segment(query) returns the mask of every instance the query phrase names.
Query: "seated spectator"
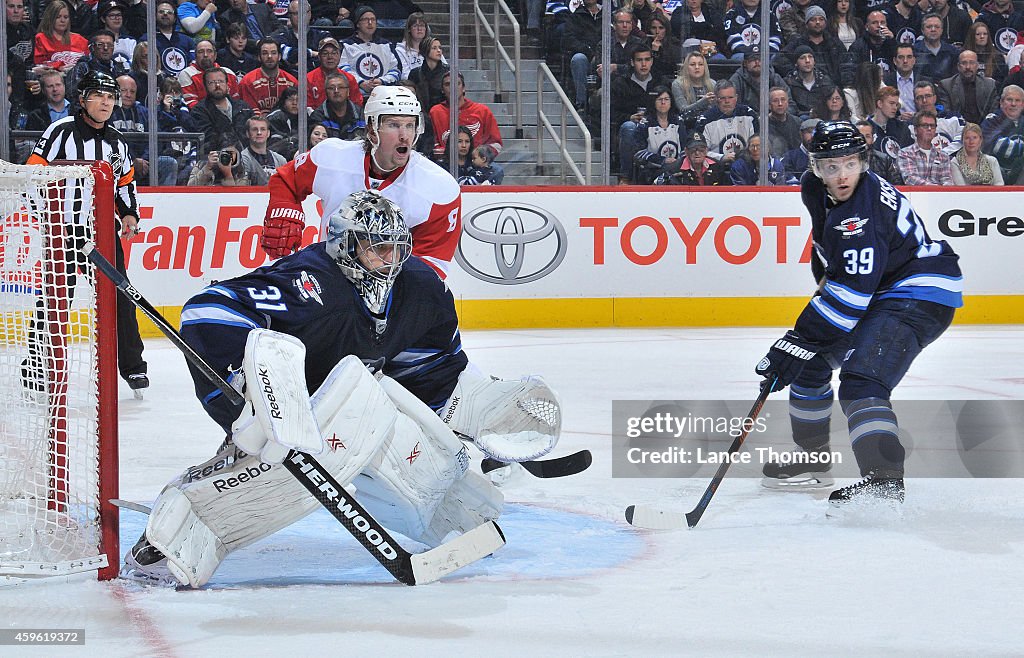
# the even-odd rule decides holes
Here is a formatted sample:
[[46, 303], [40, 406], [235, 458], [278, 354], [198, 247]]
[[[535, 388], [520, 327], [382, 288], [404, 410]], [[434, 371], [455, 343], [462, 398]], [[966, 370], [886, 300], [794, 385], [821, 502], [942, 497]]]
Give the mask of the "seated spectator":
[[[129, 75], [135, 80], [138, 91], [137, 100], [145, 104], [148, 97], [148, 42], [144, 41], [138, 41], [133, 52], [131, 65]], [[158, 69], [158, 88], [160, 83], [165, 77], [161, 69]]]
[[913, 121], [915, 137], [915, 143], [900, 150], [898, 160], [900, 171], [906, 185], [937, 186], [948, 186], [953, 185], [951, 171], [950, 158], [941, 150], [933, 146], [932, 142], [937, 129], [937, 117], [933, 111], [921, 110], [915, 114]]
[[810, 48], [803, 46], [794, 53], [797, 57], [797, 68], [785, 78], [785, 84], [789, 86], [792, 103], [796, 114], [803, 118], [808, 118], [821, 97], [824, 89], [832, 87], [833, 83], [829, 77], [816, 68], [816, 61], [813, 53]]
[[574, 90], [574, 102], [577, 110], [585, 110], [587, 106], [587, 79], [590, 73], [590, 63], [600, 49], [603, 22], [601, 16], [601, 8], [596, 0], [584, 0], [582, 4], [573, 11], [566, 24], [564, 42], [566, 54], [570, 59], [569, 64]]
[[670, 91], [666, 86], [659, 86], [654, 89], [654, 101], [653, 106], [640, 123], [636, 132], [633, 144], [619, 144], [623, 159], [629, 155], [633, 163], [632, 171], [627, 173], [629, 179], [638, 184], [650, 184], [666, 165], [671, 165], [682, 157], [680, 144], [685, 133], [680, 116], [674, 111]]
[[12, 83], [16, 92], [18, 85], [18, 81], [24, 79], [25, 73], [34, 66], [34, 54], [35, 32], [26, 12], [24, 0], [6, 0], [7, 36], [7, 45], [10, 56], [8, 60], [8, 69], [12, 76]]
[[1015, 42], [1017, 33], [1024, 29], [1024, 14], [1016, 9], [1012, 0], [991, 0], [985, 3], [975, 21], [984, 24], [988, 27], [990, 38], [1000, 52], [1005, 56]]
[[42, 72], [39, 76], [39, 81], [41, 85], [45, 102], [43, 106], [32, 111], [28, 115], [25, 127], [26, 130], [43, 131], [52, 123], [68, 116], [71, 112], [71, 105], [66, 96], [66, 90], [62, 73], [55, 70], [50, 69]]
[[839, 81], [840, 65], [846, 54], [846, 48], [842, 43], [828, 32], [825, 11], [817, 5], [810, 5], [804, 11], [806, 30], [805, 34], [787, 41], [780, 55], [776, 60], [775, 66], [782, 75], [788, 75], [789, 71], [786, 67], [796, 68], [797, 50], [803, 47], [809, 48], [813, 53], [817, 67], [833, 81]]
[[283, 90], [289, 87], [298, 87], [298, 82], [292, 75], [280, 67], [281, 54], [279, 45], [269, 37], [258, 41], [258, 49], [261, 66], [245, 75], [239, 83], [239, 92], [241, 97], [253, 110], [257, 116], [263, 116], [273, 110]]
[[[730, 176], [733, 186], [746, 185], [752, 186], [759, 184], [759, 177], [761, 150], [760, 135], [752, 135], [747, 144], [747, 148], [741, 151], [731, 166], [730, 171]], [[774, 186], [787, 184], [781, 159], [769, 156], [768, 161], [768, 170], [767, 185]]]
[[[147, 108], [136, 100], [136, 81], [129, 75], [122, 75], [116, 79], [120, 90], [120, 104], [114, 108], [108, 124], [123, 134], [142, 134], [147, 132], [149, 124]], [[148, 142], [132, 140], [128, 143], [136, 178], [140, 185], [148, 185], [152, 158], [150, 156]], [[164, 186], [176, 185], [178, 172], [178, 160], [171, 156], [159, 155], [157, 159], [157, 176], [158, 184]]]
[[471, 153], [474, 147], [474, 139], [472, 133], [468, 127], [461, 125], [457, 127], [455, 140], [448, 140], [443, 152], [435, 157], [434, 161], [446, 170], [450, 170], [450, 154], [453, 147], [457, 149], [457, 172], [455, 178], [460, 181], [462, 177], [468, 176], [472, 166], [471, 159]]
[[[264, 38], [268, 38], [279, 29], [279, 23], [269, 4], [261, 2], [251, 3], [246, 0], [230, 0], [229, 7], [222, 12], [220, 22], [226, 31], [228, 26], [235, 24], [243, 25], [248, 39], [242, 50], [258, 55], [258, 47], [256, 42]], [[236, 67], [226, 58], [219, 59], [242, 74], [247, 73], [242, 67]], [[226, 35], [229, 40], [231, 35]]]
[[715, 88], [716, 98], [716, 106], [699, 117], [695, 126], [695, 131], [702, 133], [704, 140], [709, 145], [709, 154], [714, 160], [729, 165], [736, 159], [740, 150], [744, 149], [752, 136], [759, 132], [759, 124], [756, 112], [749, 107], [737, 104], [735, 87], [730, 81], [724, 80], [717, 83]]
[[921, 38], [921, 26], [923, 14], [916, 0], [895, 0], [892, 5], [884, 10], [888, 27], [894, 35], [897, 44], [912, 44]]
[[812, 110], [811, 116], [825, 121], [843, 120], [852, 122], [852, 113], [846, 101], [846, 97], [837, 86], [828, 88], [823, 88], [818, 99], [818, 103]]
[[146, 33], [147, 3], [143, 0], [123, 0], [123, 10], [124, 32], [128, 35], [140, 41], [142, 36]]
[[677, 76], [671, 83], [671, 92], [675, 106], [682, 116], [686, 124], [692, 125], [700, 115], [712, 108], [715, 102], [714, 82], [711, 78], [705, 57], [698, 50], [687, 54], [684, 59]]
[[776, 157], [782, 157], [789, 151], [800, 146], [801, 142], [801, 121], [789, 111], [790, 107], [788, 91], [782, 87], [772, 87], [769, 92], [769, 107], [768, 124], [769, 152]]
[[443, 101], [445, 97], [442, 88], [442, 80], [449, 67], [444, 61], [441, 41], [432, 37], [427, 37], [421, 42], [420, 47], [423, 62], [420, 67], [413, 69], [409, 75], [409, 80], [415, 85], [416, 91], [425, 112]]
[[1002, 90], [999, 109], [987, 117], [981, 125], [983, 133], [983, 152], [995, 156], [999, 163], [1005, 183], [1009, 185], [1019, 185], [1024, 183], [1024, 119], [1024, 89], [1015, 85], [1008, 85]]
[[714, 4], [698, 0], [686, 0], [671, 14], [670, 27], [672, 35], [685, 47], [688, 42], [694, 44], [694, 50], [711, 59], [725, 59], [726, 44], [725, 37], [724, 19], [720, 11]]
[[981, 151], [983, 140], [982, 130], [977, 124], [969, 123], [964, 127], [963, 136], [963, 147], [957, 151], [951, 159], [951, 169], [953, 184], [960, 186], [1004, 186], [1001, 169], [997, 160], [993, 156], [985, 154]]
[[936, 14], [929, 14], [923, 19], [922, 26], [923, 38], [914, 45], [918, 61], [919, 70], [926, 73], [932, 79], [939, 80], [944, 79], [956, 73], [957, 67], [958, 49], [941, 39], [942, 31], [942, 20]]
[[649, 22], [651, 18], [657, 15], [668, 17], [663, 8], [654, 4], [652, 0], [624, 0], [620, 6], [624, 9], [630, 11], [634, 18], [634, 27], [635, 31], [634, 35], [642, 39], [646, 37], [650, 32], [649, 27]]
[[[95, 10], [96, 3], [85, 0], [63, 0], [68, 7], [70, 12], [70, 28], [72, 32], [79, 34], [88, 39], [100, 26]], [[45, 1], [40, 3], [45, 7]]]
[[499, 185], [503, 179], [503, 170], [493, 167], [493, 160], [494, 154], [488, 146], [482, 145], [473, 149], [471, 156], [471, 167], [467, 175], [459, 177], [459, 184], [464, 185]]
[[657, 175], [654, 185], [718, 186], [727, 186], [731, 185], [728, 166], [708, 158], [708, 146], [700, 132], [694, 132], [688, 138], [685, 149], [685, 155], [681, 160], [665, 165], [661, 174]]
[[771, 11], [778, 20], [783, 45], [798, 39], [806, 33], [806, 18], [809, 7], [813, 6], [810, 0], [793, 0], [783, 3], [772, 3]]
[[910, 120], [917, 109], [913, 98], [914, 92], [914, 85], [919, 81], [932, 79], [925, 75], [921, 75], [916, 69], [917, 59], [914, 45], [909, 43], [902, 43], [897, 46], [892, 69], [883, 75], [883, 80], [886, 85], [897, 88], [900, 94], [901, 111], [900, 118], [905, 121]]
[[317, 123], [313, 123], [309, 130], [308, 143], [310, 149], [329, 137], [327, 129], [321, 124]]
[[669, 19], [659, 12], [652, 15], [645, 25], [653, 57], [652, 74], [659, 83], [672, 79], [679, 64], [681, 53], [681, 48], [679, 43], [671, 34], [669, 30]]
[[[288, 161], [292, 160], [298, 148], [298, 120], [299, 104], [298, 100], [299, 92], [297, 88], [292, 87], [284, 90], [279, 100], [278, 105], [267, 117], [271, 135], [270, 134], [269, 148], [283, 156]], [[323, 125], [315, 121], [311, 117], [309, 123], [320, 126], [325, 133], [325, 137], [329, 136]]]
[[[158, 96], [158, 131], [162, 133], [196, 133], [198, 129], [184, 101], [180, 83], [176, 78], [168, 77], [161, 81]], [[160, 144], [159, 177], [162, 185], [184, 184], [196, 160], [198, 144], [194, 141], [173, 139], [165, 142], [161, 140]], [[165, 179], [164, 156], [172, 158], [176, 164], [176, 174], [172, 180], [169, 173]]]
[[231, 98], [228, 94], [228, 73], [222, 68], [209, 68], [201, 74], [205, 90], [205, 97], [189, 109], [199, 131], [204, 133], [206, 143], [219, 143], [225, 140], [229, 143], [244, 143], [247, 135], [245, 125], [247, 120], [253, 115], [253, 111], [244, 101]]
[[[644, 40], [635, 34], [636, 23], [635, 18], [629, 10], [619, 9], [613, 12], [613, 21], [610, 63], [610, 73], [613, 81], [617, 75], [629, 75], [632, 71], [632, 54], [636, 48], [644, 44]], [[599, 36], [597, 48], [588, 72], [592, 74], [596, 73], [597, 86], [601, 86], [605, 78], [603, 70], [602, 56]], [[596, 107], [591, 107], [591, 111], [596, 111]]]
[[804, 172], [808, 170], [809, 160], [809, 154], [808, 147], [812, 139], [814, 131], [821, 120], [814, 118], [810, 118], [803, 121], [800, 125], [800, 145], [786, 152], [782, 159], [785, 179], [787, 185], [798, 185]]
[[654, 113], [655, 84], [651, 71], [653, 56], [649, 46], [643, 44], [636, 47], [632, 54], [632, 74], [627, 77], [623, 75], [613, 77], [611, 91], [611, 124], [613, 135], [617, 132], [620, 162], [620, 182], [629, 183], [633, 165], [633, 154], [642, 146], [637, 141], [636, 134], [640, 123], [648, 112]]
[[[738, 103], [756, 109], [760, 108], [760, 93], [762, 72], [760, 57], [760, 48], [755, 45], [745, 50], [742, 66], [729, 78], [736, 90]], [[769, 87], [786, 87], [786, 81], [769, 67]]]
[[[168, 75], [179, 76], [195, 58], [195, 44], [192, 39], [176, 29], [177, 25], [177, 11], [175, 3], [171, 0], [158, 0], [156, 7], [156, 41], [160, 64], [164, 73]], [[140, 39], [140, 42], [148, 41], [148, 35], [144, 34]]]
[[177, 76], [182, 86], [185, 101], [189, 108], [193, 108], [205, 97], [206, 89], [203, 79], [205, 72], [212, 69], [219, 69], [225, 73], [228, 95], [234, 99], [241, 99], [239, 91], [238, 78], [234, 71], [226, 67], [222, 67], [216, 60], [216, 52], [213, 42], [208, 40], [202, 40], [195, 44], [195, 60]]
[[[869, 63], [877, 64], [883, 71], [891, 69], [897, 43], [892, 32], [888, 27], [886, 15], [881, 11], [871, 11], [867, 16], [864, 32], [849, 48], [845, 62], [841, 67], [841, 83], [845, 86], [850, 86], [855, 82], [854, 78], [859, 66]], [[862, 116], [857, 113], [854, 104], [850, 103], [855, 116]], [[864, 110], [870, 112], [870, 106]]]
[[[503, 143], [497, 122], [492, 112], [486, 105], [469, 100], [465, 95], [463, 74], [457, 74], [458, 111], [458, 123], [476, 131], [473, 135], [475, 145], [489, 145], [496, 154], [500, 154], [503, 147]], [[449, 86], [450, 74], [446, 72], [441, 82], [446, 98], [444, 102], [432, 108], [429, 114], [435, 133], [435, 154], [442, 154], [450, 132], [450, 109], [447, 97]]]
[[396, 83], [401, 77], [401, 66], [390, 42], [377, 36], [377, 19], [373, 8], [362, 6], [353, 11], [353, 21], [356, 27], [353, 35], [342, 42], [341, 69], [354, 75], [363, 94], [367, 95], [377, 86], [384, 84], [388, 85]]
[[[299, 52], [297, 31], [299, 22], [299, 9], [300, 5], [305, 9], [308, 25], [312, 25], [310, 7], [307, 0], [293, 0], [286, 5], [287, 17], [287, 23], [270, 36], [281, 46], [283, 62], [282, 66], [292, 74], [296, 76]], [[316, 52], [311, 49], [329, 35], [322, 30], [310, 26], [307, 30], [307, 49], [305, 54], [307, 58], [307, 71], [311, 71], [317, 67]]]
[[271, 176], [278, 167], [285, 165], [288, 161], [281, 155], [269, 149], [268, 144], [271, 135], [268, 122], [266, 118], [254, 116], [247, 121], [248, 146], [241, 153], [241, 165], [251, 185], [258, 186], [265, 186]]
[[97, 16], [104, 27], [115, 35], [114, 55], [123, 57], [130, 64], [138, 41], [126, 31], [124, 23], [124, 14], [127, 4], [126, 0], [104, 0], [97, 5]]
[[779, 52], [781, 45], [781, 35], [775, 13], [770, 13], [769, 37], [765, 39], [761, 24], [760, 0], [741, 0], [725, 14], [724, 28], [730, 60], [743, 61], [748, 51], [753, 47], [768, 42], [770, 54], [774, 55]]
[[[864, 22], [856, 16], [852, 8], [853, 0], [829, 0], [826, 12], [829, 21], [828, 32], [842, 44], [845, 53], [864, 32]], [[840, 78], [837, 78], [837, 82], [841, 79], [842, 69], [840, 67]]]
[[361, 108], [355, 105], [349, 98], [350, 79], [342, 72], [327, 74], [325, 83], [326, 87], [326, 100], [322, 105], [310, 114], [309, 121], [313, 123], [320, 123], [326, 128], [330, 137], [348, 140], [360, 140], [366, 134], [366, 125]]
[[856, 123], [858, 130], [864, 138], [869, 149], [869, 170], [893, 185], [903, 185], [904, 183], [895, 159], [883, 152], [873, 148], [875, 137], [873, 126], [869, 121], [863, 120]]
[[409, 78], [411, 71], [421, 66], [424, 60], [424, 55], [420, 53], [420, 47], [424, 40], [430, 36], [430, 29], [424, 14], [420, 12], [413, 12], [408, 16], [402, 40], [395, 45], [395, 53], [398, 58], [400, 66], [400, 78]]
[[217, 31], [220, 27], [216, 19], [217, 6], [213, 0], [186, 0], [178, 5], [177, 16], [183, 32], [192, 38], [196, 46], [202, 40], [206, 40], [216, 44]]
[[240, 154], [241, 144], [231, 144], [221, 149], [211, 148], [201, 164], [197, 163], [193, 168], [188, 180], [188, 186], [248, 186], [250, 183], [240, 161]]
[[972, 123], [979, 123], [996, 108], [998, 98], [995, 81], [978, 75], [978, 61], [976, 53], [965, 49], [958, 57], [958, 74], [941, 80], [938, 87], [939, 102], [943, 107], [944, 113], [963, 116], [966, 121]]
[[307, 91], [306, 108], [315, 108], [323, 104], [326, 99], [326, 93], [325, 88], [327, 75], [334, 73], [341, 73], [348, 78], [349, 99], [358, 107], [362, 107], [364, 99], [355, 77], [350, 73], [341, 70], [339, 66], [341, 57], [340, 43], [332, 37], [326, 37], [319, 44], [318, 51], [320, 66], [307, 74]]
[[63, 2], [53, 1], [47, 5], [42, 14], [34, 40], [34, 64], [39, 65], [46, 65], [56, 69], [69, 71], [73, 69], [78, 60], [88, 53], [89, 43], [82, 35], [72, 31], [69, 6]]
[[994, 46], [988, 26], [984, 22], [976, 21], [968, 28], [964, 48], [976, 53], [979, 62], [978, 73], [994, 80], [998, 83], [1002, 83], [1007, 74], [1007, 70], [1005, 56], [998, 48]]
[[[93, 71], [101, 72], [116, 78], [130, 73], [130, 65], [126, 59], [120, 55], [114, 56], [115, 35], [108, 30], [104, 29], [95, 33], [90, 40], [90, 50], [91, 54], [79, 59], [67, 77], [65, 83], [70, 97], [74, 99], [78, 97], [77, 90], [79, 82], [88, 72]], [[77, 110], [77, 104], [74, 100], [71, 105]]]
[[216, 60], [232, 70], [238, 75], [243, 76], [260, 67], [259, 59], [246, 50], [248, 42], [247, 26], [243, 23], [229, 23], [224, 30], [226, 45], [217, 52]]
[[876, 137], [874, 148], [881, 150], [895, 159], [898, 155], [900, 149], [911, 145], [914, 141], [908, 125], [898, 118], [899, 108], [899, 91], [892, 87], [884, 87], [879, 90], [875, 105], [875, 111], [869, 120], [875, 131]]
[[937, 87], [934, 83], [921, 81], [915, 85], [915, 104], [919, 111], [925, 110], [935, 112], [938, 117], [937, 122], [937, 131], [932, 145], [951, 156], [961, 148], [961, 136], [965, 121], [961, 115], [950, 113], [946, 116], [938, 116], [937, 105], [938, 94]]
[[868, 118], [873, 113], [879, 89], [883, 87], [881, 70], [877, 63], [870, 62], [863, 62], [858, 66], [855, 85], [844, 90], [844, 95], [854, 121]]
[[943, 25], [942, 40], [957, 46], [964, 44], [967, 38], [967, 34], [972, 23], [972, 18], [967, 12], [957, 6], [949, 0], [931, 0], [931, 12], [935, 13], [941, 20]]

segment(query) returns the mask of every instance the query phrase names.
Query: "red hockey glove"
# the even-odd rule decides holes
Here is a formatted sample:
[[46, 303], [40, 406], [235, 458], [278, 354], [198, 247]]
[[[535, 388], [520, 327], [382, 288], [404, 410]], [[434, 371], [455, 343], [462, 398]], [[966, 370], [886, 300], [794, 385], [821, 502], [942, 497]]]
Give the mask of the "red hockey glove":
[[299, 248], [303, 229], [305, 225], [305, 217], [300, 204], [284, 202], [269, 205], [266, 213], [261, 241], [261, 245], [264, 250], [273, 260], [291, 254]]

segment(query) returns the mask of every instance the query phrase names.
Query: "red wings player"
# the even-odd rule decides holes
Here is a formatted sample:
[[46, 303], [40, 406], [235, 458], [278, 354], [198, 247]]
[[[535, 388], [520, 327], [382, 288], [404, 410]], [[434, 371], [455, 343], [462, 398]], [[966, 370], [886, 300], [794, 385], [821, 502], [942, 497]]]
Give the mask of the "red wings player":
[[405, 87], [379, 86], [372, 91], [363, 109], [368, 131], [362, 142], [329, 138], [274, 172], [269, 181], [270, 198], [264, 222], [262, 247], [271, 258], [280, 258], [300, 248], [305, 219], [301, 202], [312, 193], [323, 201], [320, 240], [327, 239], [327, 220], [352, 192], [365, 189], [376, 190], [399, 206], [413, 237], [413, 253], [423, 259], [443, 278], [456, 249], [461, 228], [461, 195], [459, 185], [449, 173], [414, 150], [415, 142], [423, 132], [421, 107], [414, 93]]

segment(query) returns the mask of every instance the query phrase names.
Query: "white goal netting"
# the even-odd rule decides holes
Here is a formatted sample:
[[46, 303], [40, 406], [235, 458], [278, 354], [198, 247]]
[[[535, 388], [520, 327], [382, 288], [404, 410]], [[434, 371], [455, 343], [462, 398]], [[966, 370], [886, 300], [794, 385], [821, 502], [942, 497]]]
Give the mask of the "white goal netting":
[[54, 576], [106, 567], [100, 518], [101, 422], [98, 374], [101, 368], [97, 323], [97, 298], [93, 270], [81, 264], [81, 241], [92, 234], [94, 177], [90, 166], [19, 166], [0, 162], [0, 579]]

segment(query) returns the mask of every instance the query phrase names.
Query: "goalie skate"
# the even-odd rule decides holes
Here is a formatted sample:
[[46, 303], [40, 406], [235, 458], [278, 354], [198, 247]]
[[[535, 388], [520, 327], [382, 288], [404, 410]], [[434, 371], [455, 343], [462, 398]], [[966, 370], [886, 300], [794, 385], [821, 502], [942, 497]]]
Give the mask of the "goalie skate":
[[119, 573], [119, 578], [149, 586], [170, 587], [177, 587], [179, 582], [168, 569], [166, 557], [150, 544], [143, 535], [126, 555], [123, 565]]

